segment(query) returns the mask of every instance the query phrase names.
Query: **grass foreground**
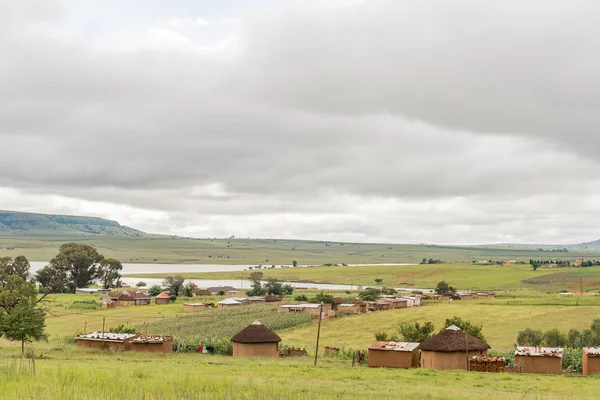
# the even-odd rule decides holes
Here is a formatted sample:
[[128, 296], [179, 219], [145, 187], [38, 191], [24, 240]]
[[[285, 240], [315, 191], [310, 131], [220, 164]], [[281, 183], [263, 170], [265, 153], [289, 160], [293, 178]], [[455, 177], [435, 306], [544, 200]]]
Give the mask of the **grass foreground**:
[[599, 381], [596, 377], [579, 377], [483, 373], [459, 371], [440, 372], [420, 369], [407, 370], [352, 367], [350, 361], [323, 359], [313, 368], [311, 358], [287, 359], [249, 359], [193, 354], [175, 354], [163, 355], [90, 351], [73, 348], [67, 350], [37, 349], [36, 375], [31, 372], [30, 361], [10, 358], [11, 347], [0, 349], [4, 354], [0, 368], [0, 392], [3, 398], [18, 399], [165, 399], [362, 399], [369, 398], [436, 399], [494, 398], [513, 399], [563, 399], [567, 398], [596, 399]]

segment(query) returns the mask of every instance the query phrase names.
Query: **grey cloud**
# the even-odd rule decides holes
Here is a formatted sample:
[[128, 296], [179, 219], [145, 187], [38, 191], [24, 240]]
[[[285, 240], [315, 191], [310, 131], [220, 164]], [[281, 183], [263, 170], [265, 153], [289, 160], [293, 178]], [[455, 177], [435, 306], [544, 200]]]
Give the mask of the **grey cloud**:
[[[447, 3], [423, 0], [410, 2], [371, 1], [333, 8], [298, 6], [292, 10], [246, 18], [241, 36], [242, 50], [236, 56], [216, 57], [204, 52], [174, 50], [112, 51], [94, 49], [84, 40], [55, 34], [58, 17], [69, 10], [56, 6], [39, 15], [27, 8], [12, 12], [13, 23], [0, 32], [0, 51], [12, 57], [0, 66], [0, 141], [6, 150], [0, 160], [0, 186], [18, 188], [23, 197], [53, 194], [75, 199], [107, 202], [155, 212], [156, 221], [143, 221], [147, 214], [124, 211], [124, 217], [153, 231], [272, 236], [334, 238], [461, 242], [493, 241], [507, 238], [566, 237], [552, 230], [553, 223], [580, 237], [592, 233], [592, 227], [569, 229], [569, 214], [585, 220], [578, 210], [595, 210], [587, 203], [578, 209], [568, 206], [573, 193], [595, 196], [599, 170], [593, 144], [598, 127], [594, 52], [597, 46], [594, 4], [587, 2], [505, 2], [496, 6], [473, 1]], [[555, 195], [556, 204], [540, 204], [539, 195]], [[527, 224], [548, 228], [545, 234]]]

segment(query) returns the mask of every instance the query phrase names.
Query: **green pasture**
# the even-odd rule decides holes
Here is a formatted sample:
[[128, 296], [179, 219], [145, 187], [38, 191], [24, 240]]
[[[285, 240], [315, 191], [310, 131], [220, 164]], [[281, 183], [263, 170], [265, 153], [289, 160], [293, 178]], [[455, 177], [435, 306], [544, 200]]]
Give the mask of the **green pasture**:
[[15, 350], [0, 343], [0, 392], [5, 399], [60, 399], [64, 400], [87, 399], [165, 399], [361, 399], [369, 398], [436, 399], [473, 399], [492, 398], [515, 399], [597, 399], [598, 378], [512, 374], [500, 374], [459, 371], [441, 372], [426, 370], [373, 369], [365, 367], [351, 367], [350, 361], [321, 359], [317, 367], [313, 367], [311, 358], [289, 359], [245, 359], [195, 354], [157, 354], [111, 353], [100, 351], [87, 351], [73, 348], [65, 349], [37, 348], [34, 375], [30, 361], [11, 358]]
[[86, 236], [52, 237], [0, 237], [0, 255], [11, 256], [25, 255], [30, 261], [47, 261], [57, 254], [59, 246], [66, 242], [80, 242], [94, 246], [107, 257], [115, 258], [123, 262], [154, 263], [227, 264], [291, 265], [294, 259], [301, 265], [319, 265], [327, 263], [348, 264], [418, 263], [424, 258], [440, 259], [449, 262], [480, 260], [502, 260], [511, 259], [527, 261], [532, 258], [537, 259], [551, 259], [600, 258], [600, 250], [574, 250], [567, 253], [541, 252], [536, 249], [490, 246], [451, 246], [387, 244], [349, 243], [297, 240], [271, 239], [189, 239], [164, 236], [132, 237]]
[[[438, 282], [444, 280], [457, 289], [466, 290], [504, 290], [528, 288], [544, 292], [579, 291], [580, 279], [584, 290], [600, 290], [600, 267], [550, 269], [540, 268], [535, 272], [528, 264], [518, 264], [505, 266], [489, 265], [480, 265], [469, 263], [452, 263], [450, 264], [437, 264], [382, 266], [313, 267], [261, 269], [264, 275], [263, 279], [274, 278], [286, 281], [302, 282], [313, 283], [325, 283], [344, 284], [356, 286], [375, 286], [375, 279], [383, 279], [381, 285], [395, 287], [434, 288]], [[186, 279], [233, 279], [248, 278], [252, 271], [244, 271], [201, 273], [182, 273]], [[163, 278], [169, 274], [138, 274], [133, 277]]]

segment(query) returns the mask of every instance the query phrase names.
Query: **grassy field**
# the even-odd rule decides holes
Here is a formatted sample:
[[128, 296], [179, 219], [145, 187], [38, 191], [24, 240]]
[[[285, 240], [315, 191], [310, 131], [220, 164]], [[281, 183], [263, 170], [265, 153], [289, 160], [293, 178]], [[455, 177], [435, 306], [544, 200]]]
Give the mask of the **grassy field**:
[[[375, 278], [383, 279], [382, 285], [396, 287], [434, 288], [440, 280], [444, 280], [456, 288], [465, 290], [474, 289], [489, 289], [502, 290], [524, 288], [536, 289], [544, 292], [579, 291], [580, 278], [582, 280], [584, 290], [600, 289], [600, 267], [552, 269], [541, 268], [534, 272], [529, 265], [521, 264], [507, 266], [479, 265], [468, 263], [459, 264], [443, 264], [399, 266], [368, 266], [283, 268], [263, 269], [264, 279], [274, 278], [286, 281], [324, 283], [332, 283], [352, 285], [375, 285]], [[247, 278], [252, 271], [235, 271], [237, 272], [183, 273], [186, 279], [234, 279]], [[140, 274], [131, 276], [161, 278], [170, 274]]]
[[[510, 350], [514, 344], [519, 331], [528, 327], [545, 330], [555, 327], [566, 333], [571, 328], [583, 329], [589, 327], [593, 319], [600, 318], [600, 299], [596, 298], [594, 305], [584, 306], [576, 306], [574, 300], [571, 306], [540, 305], [544, 299], [538, 299], [530, 304], [514, 304], [515, 299], [500, 299], [484, 301], [457, 301], [450, 303], [431, 303], [427, 306], [364, 314], [357, 316], [327, 320], [323, 322], [321, 333], [321, 346], [332, 346], [356, 349], [365, 349], [375, 340], [374, 332], [397, 333], [398, 327], [402, 322], [419, 322], [432, 321], [440, 330], [445, 319], [455, 315], [482, 325], [486, 341], [494, 348], [501, 350]], [[306, 347], [313, 350], [316, 336], [316, 328], [309, 326], [281, 332], [282, 341], [291, 346]]]
[[[372, 369], [364, 367], [351, 368], [350, 361], [322, 360], [313, 368], [311, 358], [291, 359], [238, 359], [230, 357], [193, 354], [156, 355], [152, 354], [116, 353], [71, 349], [55, 350], [42, 348], [37, 350], [36, 371], [35, 377], [27, 360], [19, 370], [20, 361], [3, 356], [0, 366], [0, 392], [3, 398], [18, 399], [100, 399], [104, 400], [121, 399], [267, 399], [363, 399], [367, 398], [438, 399], [492, 398], [515, 399], [596, 399], [599, 379], [593, 378], [515, 374], [499, 374], [458, 371], [454, 372], [438, 372], [427, 370]], [[0, 352], [10, 355], [13, 349], [4, 347]]]
[[315, 241], [263, 239], [190, 239], [163, 237], [152, 237], [136, 238], [130, 237], [73, 236], [48, 238], [30, 237], [0, 237], [0, 256], [12, 256], [25, 255], [30, 261], [47, 261], [57, 254], [60, 244], [75, 241], [89, 244], [95, 247], [107, 257], [116, 258], [123, 262], [217, 264], [240, 264], [289, 265], [294, 260], [303, 265], [320, 265], [326, 263], [349, 264], [418, 263], [424, 258], [440, 259], [453, 262], [479, 260], [498, 260], [515, 259], [519, 260], [559, 258], [563, 259], [588, 258], [600, 258], [600, 251], [592, 251], [580, 250], [567, 253], [553, 253], [521, 248], [504, 248], [489, 246], [445, 246], [423, 245], [346, 243]]

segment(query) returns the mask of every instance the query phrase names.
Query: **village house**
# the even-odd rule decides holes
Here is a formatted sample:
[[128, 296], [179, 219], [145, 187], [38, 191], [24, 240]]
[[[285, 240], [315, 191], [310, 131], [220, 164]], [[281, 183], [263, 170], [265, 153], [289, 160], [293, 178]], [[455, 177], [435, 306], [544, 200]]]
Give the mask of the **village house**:
[[418, 368], [419, 364], [419, 343], [379, 341], [370, 346], [368, 349], [368, 367], [405, 368]]
[[404, 298], [394, 298], [387, 301], [391, 304], [391, 309], [394, 309], [407, 308], [409, 300]]
[[170, 296], [168, 293], [164, 292], [162, 292], [154, 298], [155, 302], [155, 304], [169, 304], [170, 300]]
[[[278, 307], [278, 312], [301, 312], [315, 315], [319, 317], [319, 313], [321, 305], [314, 303], [303, 303], [305, 304], [286, 305], [282, 305]], [[328, 314], [332, 309], [332, 305], [327, 303], [328, 304], [323, 304], [323, 313]]]
[[184, 303], [183, 306], [183, 311], [186, 312], [199, 312], [203, 311], [208, 307], [206, 304], [202, 303]]
[[135, 299], [135, 305], [147, 305], [151, 304], [153, 298], [147, 294], [140, 291], [137, 291], [133, 293], [133, 295]]
[[361, 314], [361, 309], [360, 305], [351, 303], [344, 303], [338, 305], [337, 313], [342, 314], [356, 315]]
[[353, 304], [357, 304], [360, 307], [361, 313], [367, 313], [368, 303], [359, 298], [357, 298], [352, 301]]
[[593, 347], [591, 348], [583, 348], [582, 353], [582, 375], [587, 376], [587, 375], [600, 374], [600, 347]]
[[420, 297], [410, 296], [404, 296], [399, 299], [406, 299], [407, 301], [407, 307], [416, 307], [421, 306], [421, 299]]
[[229, 298], [227, 299], [222, 300], [218, 302], [217, 303], [217, 304], [219, 308], [234, 307], [240, 306], [243, 304], [242, 303], [236, 300]]
[[210, 296], [214, 295], [207, 289], [197, 289], [194, 291], [194, 295], [197, 296]]
[[557, 348], [535, 347], [521, 346], [516, 347], [514, 360], [515, 372], [546, 374], [562, 374], [562, 360], [563, 348]]
[[231, 339], [233, 343], [233, 357], [279, 357], [279, 342], [281, 342], [281, 338], [268, 328], [258, 321], [254, 321], [252, 324], [242, 330]]
[[487, 343], [470, 335], [454, 325], [452, 325], [436, 335], [430, 338], [421, 345], [421, 366], [424, 368], [429, 368], [437, 370], [456, 370], [460, 369], [467, 370], [469, 357], [487, 355], [487, 350], [491, 348]]
[[135, 304], [135, 298], [131, 292], [127, 291], [122, 291], [112, 296], [112, 301], [116, 303], [119, 306], [125, 307], [130, 306], [134, 306]]
[[131, 350], [135, 352], [150, 353], [162, 353], [169, 354], [173, 352], [173, 338], [170, 336], [150, 336], [142, 335], [138, 336], [131, 340]]
[[117, 302], [113, 301], [112, 297], [108, 295], [103, 295], [101, 298], [101, 307], [104, 308], [116, 308], [117, 306]]
[[220, 286], [216, 287], [210, 287], [206, 289], [213, 295], [216, 295], [221, 291], [225, 292], [223, 293], [232, 292], [237, 292], [239, 291], [235, 288], [231, 286]]
[[77, 347], [83, 348], [102, 349], [107, 349], [113, 351], [126, 351], [132, 349], [131, 341], [139, 335], [135, 334], [114, 333], [106, 332], [92, 332], [85, 334], [79, 335], [75, 337]]
[[278, 302], [283, 301], [284, 297], [281, 295], [267, 295], [264, 297], [266, 302]]
[[[266, 301], [265, 297], [259, 296], [253, 296], [246, 299], [249, 304], [256, 304], [265, 303]], [[240, 301], [239, 299], [236, 300]]]

